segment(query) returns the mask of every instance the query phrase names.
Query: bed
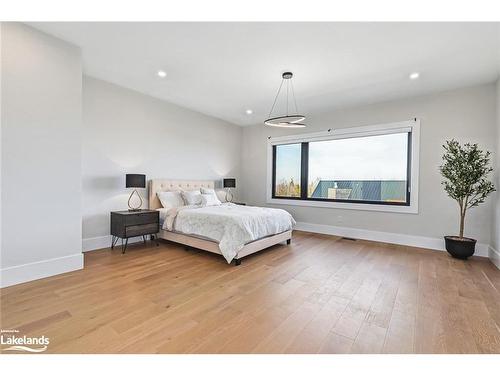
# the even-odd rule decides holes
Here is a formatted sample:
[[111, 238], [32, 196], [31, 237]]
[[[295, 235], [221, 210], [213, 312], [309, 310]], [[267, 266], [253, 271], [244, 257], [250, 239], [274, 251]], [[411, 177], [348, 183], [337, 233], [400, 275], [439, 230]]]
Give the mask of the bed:
[[158, 192], [179, 190], [190, 191], [197, 190], [201, 188], [214, 189], [214, 181], [195, 181], [154, 179], [149, 182], [149, 208], [153, 210], [159, 210], [161, 220], [159, 238], [178, 243], [191, 247], [222, 255], [229, 264], [234, 260], [235, 265], [240, 265], [242, 258], [279, 243], [291, 244], [292, 229], [295, 222], [289, 213], [283, 210], [268, 208], [236, 205], [232, 203], [225, 203], [219, 206], [187, 206], [172, 210], [164, 210], [157, 195]]

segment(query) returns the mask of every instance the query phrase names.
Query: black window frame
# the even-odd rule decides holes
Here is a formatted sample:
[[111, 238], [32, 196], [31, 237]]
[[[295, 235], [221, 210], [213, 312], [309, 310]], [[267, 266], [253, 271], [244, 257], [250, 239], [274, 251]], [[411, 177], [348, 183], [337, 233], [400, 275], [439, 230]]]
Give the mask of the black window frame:
[[[295, 142], [291, 141], [286, 143], [272, 145], [272, 187], [271, 198], [273, 199], [306, 201], [335, 202], [350, 204], [367, 204], [385, 206], [402, 206], [407, 207], [411, 206], [411, 177], [412, 135], [412, 131], [407, 131], [407, 165], [406, 188], [406, 202], [391, 202], [348, 199], [340, 199], [318, 198], [308, 197], [308, 186], [309, 150], [309, 143], [315, 141], [307, 141]], [[276, 196], [276, 152], [277, 146], [285, 145], [288, 144], [301, 144], [301, 176], [300, 187], [301, 185], [300, 197], [280, 196]]]

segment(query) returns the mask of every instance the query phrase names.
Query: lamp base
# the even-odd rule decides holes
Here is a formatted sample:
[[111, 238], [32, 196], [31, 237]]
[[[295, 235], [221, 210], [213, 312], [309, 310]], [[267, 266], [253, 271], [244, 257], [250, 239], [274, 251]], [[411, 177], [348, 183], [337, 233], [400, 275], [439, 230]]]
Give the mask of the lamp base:
[[[143, 203], [143, 200], [135, 188], [128, 199], [128, 203], [129, 211], [140, 211]], [[139, 200], [139, 205], [134, 207], [131, 203], [131, 200], [134, 194], [135, 194], [138, 196]]]
[[228, 188], [227, 187], [226, 194], [225, 198], [226, 202], [232, 203], [232, 202], [234, 198], [230, 188]]

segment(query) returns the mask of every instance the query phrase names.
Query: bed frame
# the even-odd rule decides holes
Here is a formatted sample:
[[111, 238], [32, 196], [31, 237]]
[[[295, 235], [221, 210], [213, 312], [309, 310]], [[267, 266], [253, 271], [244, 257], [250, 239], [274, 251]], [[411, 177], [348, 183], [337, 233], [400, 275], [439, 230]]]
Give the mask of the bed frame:
[[[214, 189], [214, 181], [208, 181], [169, 180], [164, 179], [154, 179], [149, 182], [149, 209], [155, 210], [162, 207], [160, 202], [157, 196], [157, 192], [164, 191], [169, 191], [181, 189], [184, 190], [199, 190], [201, 187]], [[182, 244], [188, 247], [191, 247], [222, 255], [219, 249], [218, 242], [197, 237], [161, 229], [158, 234], [158, 238]], [[292, 230], [270, 236], [248, 243], [242, 248], [234, 259], [236, 265], [240, 265], [243, 257], [252, 254], [269, 247], [282, 242], [291, 243]]]

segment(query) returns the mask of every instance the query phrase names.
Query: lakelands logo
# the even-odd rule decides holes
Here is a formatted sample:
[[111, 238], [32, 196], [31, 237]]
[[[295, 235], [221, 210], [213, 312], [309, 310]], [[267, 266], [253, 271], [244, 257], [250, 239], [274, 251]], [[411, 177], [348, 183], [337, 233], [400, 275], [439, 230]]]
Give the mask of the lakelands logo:
[[44, 336], [36, 337], [31, 337], [24, 335], [20, 336], [18, 330], [0, 330], [0, 343], [2, 346], [9, 345], [8, 347], [2, 347], [2, 351], [22, 351], [34, 353], [38, 353], [46, 351], [49, 344], [49, 338]]

